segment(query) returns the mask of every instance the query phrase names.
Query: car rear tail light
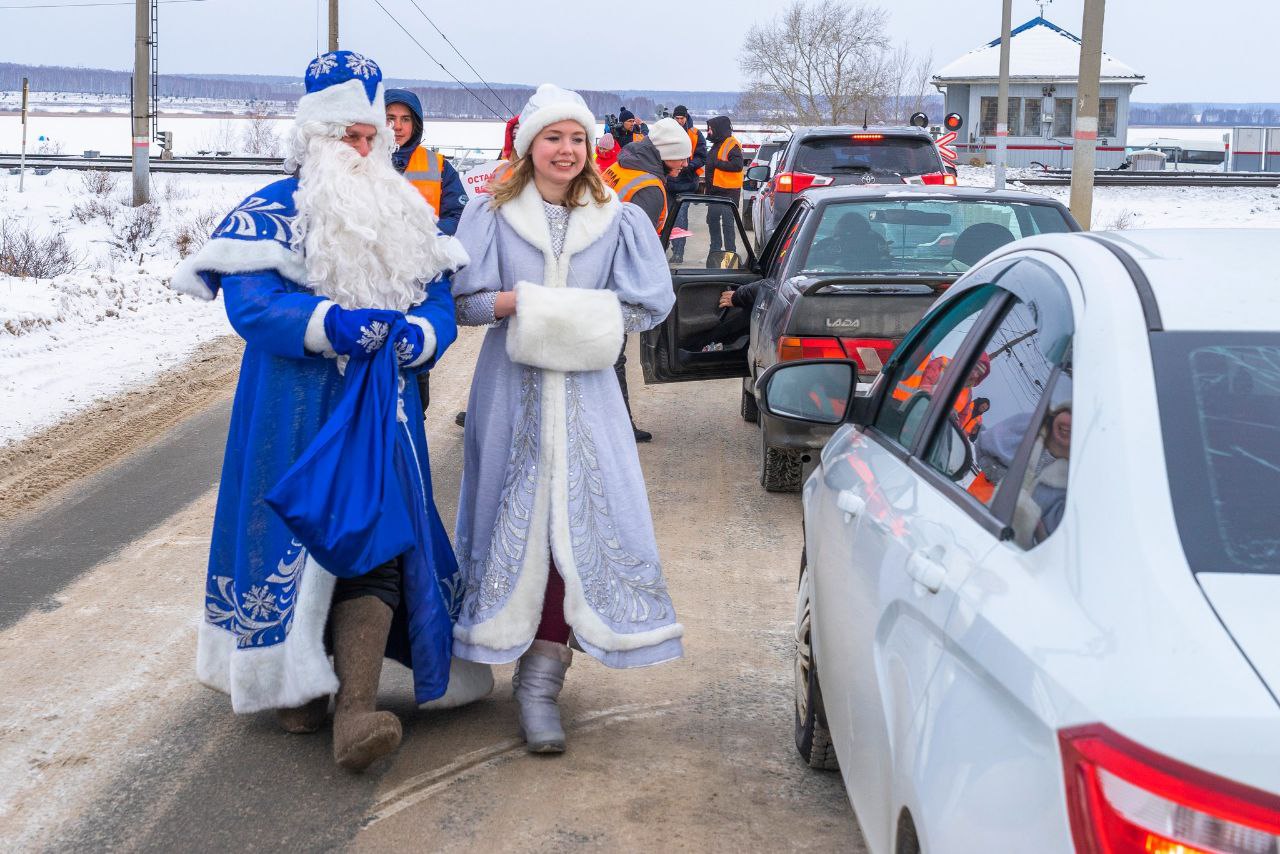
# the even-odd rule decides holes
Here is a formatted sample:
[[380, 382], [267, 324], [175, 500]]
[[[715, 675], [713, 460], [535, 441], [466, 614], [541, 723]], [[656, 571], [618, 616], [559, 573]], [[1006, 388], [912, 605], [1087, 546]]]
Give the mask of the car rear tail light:
[[847, 356], [858, 364], [859, 374], [875, 374], [879, 372], [887, 361], [896, 346], [897, 342], [891, 339], [871, 338], [841, 338], [840, 341]]
[[846, 355], [838, 339], [834, 337], [803, 337], [783, 336], [779, 342], [778, 356], [780, 361], [789, 361], [803, 359], [844, 359]]
[[955, 176], [945, 173], [934, 173], [920, 176], [923, 184], [928, 185], [957, 186], [957, 180]]
[[833, 183], [833, 179], [829, 177], [796, 172], [784, 172], [777, 175], [777, 192], [790, 193], [798, 193], [811, 187], [827, 186]]
[[878, 141], [884, 139], [884, 135], [875, 133], [856, 133], [851, 136], [851, 140], [860, 141]]
[[1064, 768], [1069, 818], [1077, 850], [1083, 854], [1195, 854], [1209, 851], [1218, 854], [1270, 854], [1280, 849], [1280, 797], [1192, 767], [1149, 750], [1098, 724], [1059, 731], [1059, 738]]

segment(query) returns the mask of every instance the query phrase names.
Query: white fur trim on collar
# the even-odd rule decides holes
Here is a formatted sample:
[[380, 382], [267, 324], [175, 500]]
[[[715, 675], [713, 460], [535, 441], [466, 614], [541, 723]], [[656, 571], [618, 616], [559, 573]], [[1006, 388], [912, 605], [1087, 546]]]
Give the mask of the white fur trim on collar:
[[[542, 252], [549, 259], [553, 257], [549, 226], [543, 206], [543, 200], [534, 183], [530, 181], [520, 195], [500, 207], [497, 211], [519, 236]], [[621, 204], [613, 190], [606, 187], [608, 199], [603, 205], [597, 204], [586, 194], [585, 204], [571, 209], [566, 240], [561, 255], [564, 260], [589, 246], [602, 236], [621, 211]], [[554, 282], [546, 281], [544, 285], [553, 286]]]
[[328, 87], [320, 91], [306, 94], [299, 99], [295, 120], [299, 124], [306, 122], [329, 122], [348, 125], [359, 123], [371, 124], [379, 128], [386, 125], [385, 106], [385, 91], [382, 82], [377, 85], [373, 102], [369, 102], [362, 80], [352, 79]]
[[197, 273], [203, 271], [228, 275], [273, 270], [291, 281], [302, 283], [306, 281], [305, 264], [301, 255], [272, 240], [242, 240], [227, 238], [215, 238], [210, 240], [194, 255], [180, 262], [169, 284], [176, 291], [205, 300], [212, 300], [215, 295]]

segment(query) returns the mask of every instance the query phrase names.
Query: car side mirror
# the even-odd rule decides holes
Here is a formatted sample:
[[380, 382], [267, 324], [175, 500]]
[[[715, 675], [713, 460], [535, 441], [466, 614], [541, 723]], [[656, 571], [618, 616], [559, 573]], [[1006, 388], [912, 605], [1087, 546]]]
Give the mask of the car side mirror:
[[762, 183], [768, 181], [770, 177], [770, 167], [766, 165], [751, 166], [746, 173], [746, 178]]
[[760, 407], [770, 415], [789, 420], [813, 424], [836, 425], [845, 421], [853, 409], [857, 380], [857, 365], [849, 360], [803, 360], [776, 364], [763, 374], [757, 384]]

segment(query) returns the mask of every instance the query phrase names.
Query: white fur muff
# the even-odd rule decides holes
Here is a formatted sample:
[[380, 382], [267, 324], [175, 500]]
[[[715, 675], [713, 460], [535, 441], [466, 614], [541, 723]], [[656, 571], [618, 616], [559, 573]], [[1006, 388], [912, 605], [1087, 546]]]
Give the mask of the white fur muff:
[[547, 287], [521, 280], [515, 287], [517, 311], [510, 319], [506, 342], [507, 355], [514, 362], [538, 368], [565, 372], [602, 370], [615, 364], [623, 345], [623, 321], [620, 303], [614, 291]]

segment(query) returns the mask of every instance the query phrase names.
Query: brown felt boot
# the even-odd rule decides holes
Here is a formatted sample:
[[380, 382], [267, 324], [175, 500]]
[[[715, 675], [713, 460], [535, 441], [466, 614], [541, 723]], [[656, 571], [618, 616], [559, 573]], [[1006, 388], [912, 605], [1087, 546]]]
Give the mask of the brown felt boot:
[[392, 620], [392, 610], [374, 595], [338, 602], [333, 608], [331, 618], [335, 670], [339, 681], [333, 726], [335, 762], [348, 770], [362, 771], [376, 760], [393, 752], [401, 743], [402, 729], [398, 718], [391, 712], [375, 710], [377, 692], [387, 638]]
[[276, 711], [279, 724], [286, 732], [296, 734], [310, 734], [318, 731], [325, 721], [328, 709], [329, 698], [326, 694], [298, 707], [278, 709]]

